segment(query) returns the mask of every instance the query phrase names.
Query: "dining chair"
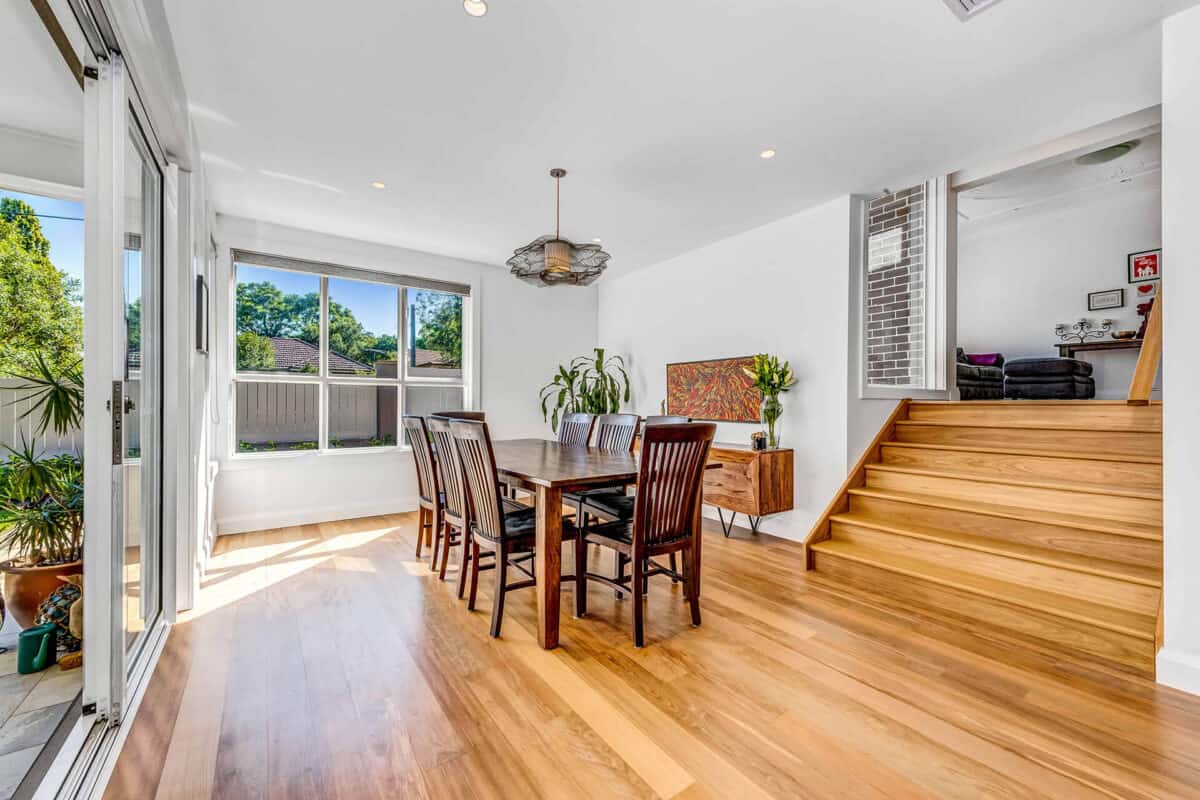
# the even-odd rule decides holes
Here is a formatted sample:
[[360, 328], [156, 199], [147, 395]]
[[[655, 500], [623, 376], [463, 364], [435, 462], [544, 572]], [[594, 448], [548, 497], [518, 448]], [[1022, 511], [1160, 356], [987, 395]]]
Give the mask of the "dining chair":
[[595, 419], [594, 414], [579, 412], [565, 414], [559, 425], [558, 434], [558, 442], [563, 445], [576, 446], [585, 446], [589, 443]]
[[[492, 637], [500, 637], [505, 596], [508, 592], [536, 585], [531, 563], [535, 542], [536, 510], [530, 507], [506, 513], [500, 493], [494, 452], [487, 424], [483, 422], [451, 420], [449, 424], [463, 469], [469, 508], [468, 524], [471, 549], [468, 608], [474, 610], [480, 570], [495, 569], [496, 577], [490, 633]], [[527, 576], [526, 580], [509, 583], [507, 577], [510, 567]], [[485, 553], [494, 556], [491, 564], [480, 563]], [[564, 536], [569, 531], [574, 536], [573, 526], [564, 521]]]
[[[633, 599], [634, 643], [638, 648], [644, 645], [644, 601], [650, 576], [673, 572], [650, 561], [653, 557], [682, 552], [684, 574], [674, 576], [682, 580], [690, 608], [693, 626], [701, 625], [697, 578], [701, 567], [697, 544], [703, 473], [716, 427], [712, 422], [649, 426], [643, 432], [637, 487], [632, 518], [598, 525], [584, 525], [579, 534], [581, 546], [576, 549], [576, 616], [586, 616], [587, 581], [596, 581], [631, 592]], [[592, 544], [607, 547], [626, 557], [631, 566], [631, 575], [612, 578], [587, 571], [587, 547]]]
[[414, 456], [418, 485], [418, 532], [416, 548], [416, 557], [421, 559], [423, 543], [432, 546], [432, 564], [437, 565], [437, 548], [433, 538], [434, 531], [441, 530], [443, 505], [441, 491], [429, 434], [424, 417], [413, 415], [406, 415], [401, 419]]
[[644, 425], [673, 424], [683, 424], [693, 422], [690, 417], [674, 415], [659, 415], [657, 416], [649, 416], [645, 418]]
[[436, 412], [430, 416], [448, 419], [453, 419], [477, 421], [485, 421], [485, 412], [481, 411], [465, 410], [454, 410], [450, 411], [444, 411]]

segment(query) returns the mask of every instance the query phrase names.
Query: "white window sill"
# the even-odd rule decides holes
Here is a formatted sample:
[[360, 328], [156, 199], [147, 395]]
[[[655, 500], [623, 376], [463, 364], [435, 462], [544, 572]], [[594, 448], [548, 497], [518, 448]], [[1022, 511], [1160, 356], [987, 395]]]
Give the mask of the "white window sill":
[[271, 451], [256, 453], [237, 452], [226, 456], [222, 462], [222, 469], [233, 471], [254, 469], [257, 465], [287, 461], [314, 461], [329, 458], [344, 458], [352, 456], [361, 456], [376, 458], [388, 455], [401, 455], [411, 453], [411, 447], [403, 445], [389, 447], [345, 448], [322, 450], [282, 451]]
[[859, 399], [897, 400], [902, 399], [927, 400], [950, 400], [950, 390], [945, 389], [937, 390], [924, 389], [909, 387], [862, 387], [859, 393]]

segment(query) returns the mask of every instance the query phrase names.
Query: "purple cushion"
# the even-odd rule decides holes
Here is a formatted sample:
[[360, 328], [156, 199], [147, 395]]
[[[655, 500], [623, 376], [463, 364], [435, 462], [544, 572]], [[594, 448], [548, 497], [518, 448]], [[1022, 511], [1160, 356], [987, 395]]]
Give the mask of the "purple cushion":
[[998, 353], [992, 353], [988, 354], [966, 354], [966, 359], [970, 364], [978, 366], [991, 366], [993, 367], [1002, 365], [1002, 355]]

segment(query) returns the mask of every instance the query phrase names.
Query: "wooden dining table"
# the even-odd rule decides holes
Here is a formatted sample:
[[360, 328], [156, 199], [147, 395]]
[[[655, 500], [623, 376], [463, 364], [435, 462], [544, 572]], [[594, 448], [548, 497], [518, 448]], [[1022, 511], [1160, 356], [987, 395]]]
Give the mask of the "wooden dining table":
[[[636, 482], [638, 473], [638, 458], [634, 453], [609, 451], [593, 447], [569, 446], [553, 441], [537, 439], [495, 440], [493, 444], [497, 468], [502, 482], [533, 493], [536, 498], [536, 542], [535, 567], [538, 616], [538, 643], [544, 649], [553, 649], [559, 644], [559, 627], [562, 551], [562, 509], [564, 492], [632, 484]], [[697, 513], [696, 557], [699, 564], [699, 513]], [[699, 591], [699, 580], [697, 575], [693, 584]], [[710, 463], [707, 468], [720, 467]]]

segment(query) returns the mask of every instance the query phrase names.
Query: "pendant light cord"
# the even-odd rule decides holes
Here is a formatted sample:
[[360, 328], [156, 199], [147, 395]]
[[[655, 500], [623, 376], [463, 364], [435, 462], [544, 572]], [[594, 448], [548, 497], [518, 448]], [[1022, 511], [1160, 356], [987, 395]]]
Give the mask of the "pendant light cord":
[[556, 177], [556, 229], [555, 238], [560, 240], [560, 222], [561, 200], [561, 177]]

